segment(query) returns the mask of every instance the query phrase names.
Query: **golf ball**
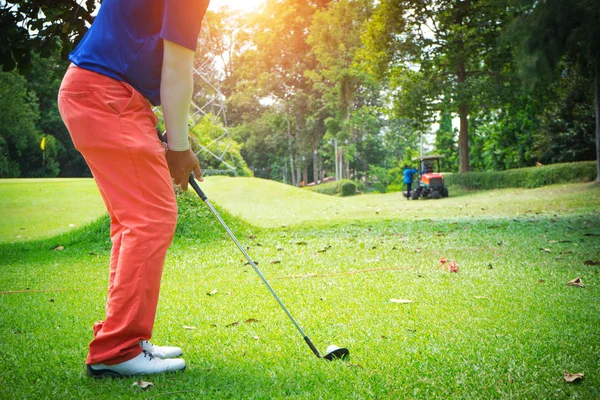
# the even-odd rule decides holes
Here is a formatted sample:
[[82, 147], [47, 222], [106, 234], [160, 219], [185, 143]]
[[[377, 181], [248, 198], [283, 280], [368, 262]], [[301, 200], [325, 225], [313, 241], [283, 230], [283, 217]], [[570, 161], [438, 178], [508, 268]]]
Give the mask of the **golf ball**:
[[326, 350], [326, 352], [327, 354], [336, 350], [340, 348], [339, 347], [335, 345], [331, 344], [333, 345], [328, 346]]

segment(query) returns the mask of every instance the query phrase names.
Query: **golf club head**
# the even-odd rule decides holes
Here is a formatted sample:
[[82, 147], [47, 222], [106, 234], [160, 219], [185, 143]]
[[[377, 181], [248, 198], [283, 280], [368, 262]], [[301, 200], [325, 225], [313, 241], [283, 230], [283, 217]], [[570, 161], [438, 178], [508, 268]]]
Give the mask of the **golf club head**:
[[327, 360], [332, 361], [336, 359], [344, 359], [348, 357], [349, 355], [349, 350], [346, 348], [341, 348], [334, 345], [330, 345], [326, 350], [326, 354], [322, 357]]

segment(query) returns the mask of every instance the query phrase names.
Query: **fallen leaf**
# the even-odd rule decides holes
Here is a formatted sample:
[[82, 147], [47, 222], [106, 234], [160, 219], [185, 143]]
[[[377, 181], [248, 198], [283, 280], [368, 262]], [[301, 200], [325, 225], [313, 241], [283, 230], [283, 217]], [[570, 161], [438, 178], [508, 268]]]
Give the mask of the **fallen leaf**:
[[[259, 262], [255, 261], [252, 262], [256, 265], [259, 265]], [[243, 264], [245, 265], [250, 265], [250, 262], [246, 262], [246, 263]]]
[[566, 371], [564, 373], [564, 378], [565, 382], [570, 383], [580, 380], [584, 379], [584, 373], [576, 373], [572, 374]]
[[271, 264], [279, 264], [282, 262], [279, 260], [274, 260], [269, 263]]
[[296, 242], [297, 245], [307, 245], [307, 242], [303, 241], [299, 241], [301, 242]]
[[213, 296], [216, 295], [218, 291], [216, 290], [218, 289], [214, 289], [210, 292], [206, 294], [209, 296]]
[[546, 281], [542, 279], [539, 279], [538, 282], [538, 284], [544, 283]]
[[245, 321], [243, 322], [248, 323], [256, 323], [260, 322], [259, 320], [252, 318], [250, 318]]
[[259, 340], [259, 336], [254, 336], [253, 339], [255, 340]]
[[449, 265], [450, 272], [458, 273], [458, 267], [457, 263], [453, 260]]
[[563, 252], [558, 253], [562, 255], [572, 254], [574, 252], [572, 251], [565, 251]]
[[393, 303], [398, 303], [405, 304], [414, 302], [412, 300], [402, 299], [390, 299], [389, 301]]
[[547, 248], [540, 248], [540, 250], [544, 252], [549, 253], [551, 252], [551, 249]]
[[145, 390], [154, 386], [152, 382], [147, 382], [142, 380], [138, 380], [131, 385], [134, 387], [140, 387], [140, 388]]
[[445, 264], [447, 262], [446, 258], [440, 258], [440, 262], [441, 264]]
[[64, 250], [64, 246], [60, 245], [58, 246], [57, 246], [54, 248], [52, 249], [56, 251], [60, 251]]
[[581, 277], [578, 277], [568, 282], [567, 285], [575, 286], [580, 287], [584, 287], [584, 285], [582, 281]]
[[422, 251], [422, 249], [420, 248], [418, 248], [416, 249], [415, 250], [416, 253], [421, 253]]
[[189, 330], [194, 330], [197, 328], [193, 326], [182, 326], [184, 329]]
[[226, 327], [227, 328], [239, 325], [239, 322], [233, 322], [224, 326]]
[[584, 260], [584, 265], [600, 265], [600, 261], [598, 260], [586, 260], [585, 262]]

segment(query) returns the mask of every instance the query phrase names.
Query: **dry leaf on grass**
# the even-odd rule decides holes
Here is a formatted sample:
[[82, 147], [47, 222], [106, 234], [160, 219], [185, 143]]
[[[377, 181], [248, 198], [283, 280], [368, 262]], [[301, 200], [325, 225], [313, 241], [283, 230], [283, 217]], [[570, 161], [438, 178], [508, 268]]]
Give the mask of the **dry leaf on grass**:
[[189, 330], [194, 330], [197, 328], [193, 326], [182, 326], [184, 329]]
[[216, 290], [218, 289], [214, 289], [210, 292], [206, 294], [209, 296], [213, 296], [216, 295], [218, 291]]
[[567, 285], [580, 287], [584, 287], [584, 285], [582, 281], [581, 277], [578, 277], [574, 279], [568, 282], [567, 281]]
[[269, 263], [271, 264], [279, 264], [282, 262], [279, 260], [274, 260]]
[[551, 249], [547, 248], [540, 248], [540, 250], [547, 253], [551, 253]]
[[58, 245], [60, 246], [56, 246], [55, 248], [52, 249], [56, 251], [60, 251], [64, 250], [64, 246]]
[[244, 322], [248, 324], [251, 323], [256, 323], [260, 322], [260, 321], [254, 318], [250, 318], [245, 321]]
[[389, 301], [393, 303], [398, 303], [405, 304], [414, 302], [412, 300], [402, 299], [390, 299]]
[[224, 326], [226, 327], [227, 328], [239, 325], [239, 322], [233, 322]]
[[588, 265], [592, 266], [596, 265], [600, 265], [600, 260], [586, 260], [585, 262], [584, 260], [584, 265]]
[[142, 380], [138, 380], [132, 384], [133, 387], [137, 386], [138, 387], [145, 390], [146, 389], [153, 387], [153, 383], [151, 382], [147, 382]]
[[580, 380], [584, 379], [584, 373], [575, 373], [573, 374], [566, 371], [564, 373], [564, 378], [565, 382], [570, 383]]

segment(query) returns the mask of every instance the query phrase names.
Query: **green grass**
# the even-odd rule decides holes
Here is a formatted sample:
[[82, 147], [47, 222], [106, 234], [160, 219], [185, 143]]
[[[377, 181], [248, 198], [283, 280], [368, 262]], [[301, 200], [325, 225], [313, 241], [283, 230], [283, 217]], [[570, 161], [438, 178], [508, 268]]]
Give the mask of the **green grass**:
[[88, 223], [96, 219], [104, 213], [104, 205], [93, 179], [0, 179], [0, 242], [9, 242], [17, 240], [29, 240], [52, 236]]
[[[180, 197], [180, 218], [177, 236], [165, 266], [154, 339], [157, 344], [177, 344], [183, 347], [188, 369], [182, 374], [143, 377], [156, 385], [146, 393], [130, 386], [136, 378], [96, 381], [85, 377], [83, 365], [93, 322], [103, 317], [109, 258], [108, 223], [106, 216], [86, 227], [41, 240], [0, 244], [0, 354], [0, 385], [3, 398], [85, 398], [104, 399], [127, 398], [260, 398], [355, 399], [374, 398], [457, 399], [523, 398], [594, 399], [600, 396], [600, 266], [584, 264], [586, 260], [600, 260], [600, 189], [593, 185], [567, 185], [536, 189], [469, 192], [438, 201], [407, 201], [394, 194], [335, 198], [255, 179], [211, 178], [202, 186], [295, 317], [322, 352], [331, 342], [351, 349], [350, 361], [329, 363], [314, 357], [296, 330], [200, 200], [191, 195]], [[569, 385], [561, 379], [565, 370], [585, 373], [584, 382]], [[439, 268], [441, 257], [457, 261], [460, 272], [451, 274]], [[564, 283], [580, 275], [586, 287], [576, 288]], [[410, 304], [391, 303], [389, 299], [410, 299]], [[51, 250], [61, 244], [64, 251]], [[250, 317], [260, 322], [245, 323]]]

